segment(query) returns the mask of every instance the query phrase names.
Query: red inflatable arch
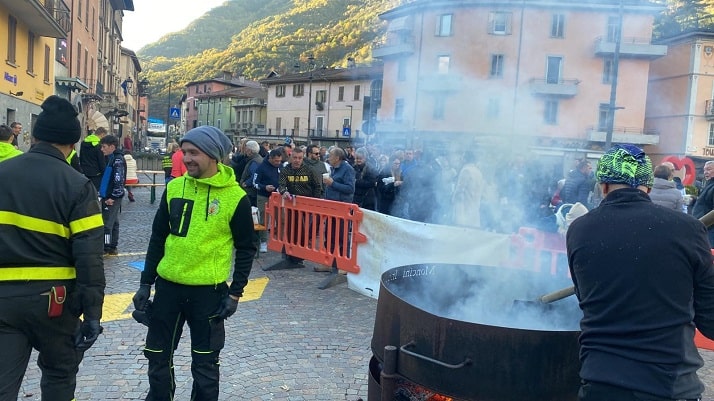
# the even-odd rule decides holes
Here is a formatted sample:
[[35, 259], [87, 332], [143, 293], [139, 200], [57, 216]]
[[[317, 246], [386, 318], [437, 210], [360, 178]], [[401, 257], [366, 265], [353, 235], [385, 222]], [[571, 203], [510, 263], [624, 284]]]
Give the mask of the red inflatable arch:
[[676, 156], [668, 156], [663, 159], [663, 162], [671, 162], [675, 166], [675, 170], [681, 170], [683, 167], [685, 170], [685, 174], [682, 183], [685, 185], [691, 185], [694, 183], [696, 175], [696, 170], [694, 162], [688, 157], [680, 158]]

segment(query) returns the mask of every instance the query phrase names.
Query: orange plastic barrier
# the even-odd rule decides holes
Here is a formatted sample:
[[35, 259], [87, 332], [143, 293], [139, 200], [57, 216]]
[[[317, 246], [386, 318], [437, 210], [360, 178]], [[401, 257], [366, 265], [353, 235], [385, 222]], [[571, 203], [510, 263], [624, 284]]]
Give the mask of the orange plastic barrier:
[[279, 193], [273, 193], [266, 204], [265, 221], [269, 230], [268, 249], [353, 273], [359, 273], [360, 269], [356, 260], [356, 245], [366, 241], [366, 237], [358, 231], [363, 215], [358, 205], [301, 196], [294, 196], [292, 200], [284, 200]]
[[[512, 262], [513, 267], [529, 269], [538, 272], [542, 269], [542, 261], [546, 258], [549, 262], [549, 268], [552, 275], [566, 274], [570, 278], [570, 273], [567, 267], [565, 240], [563, 236], [557, 233], [551, 233], [538, 230], [534, 228], [526, 227], [520, 227], [518, 233], [511, 237], [513, 256]], [[564, 261], [564, 264], [559, 265], [559, 261]]]

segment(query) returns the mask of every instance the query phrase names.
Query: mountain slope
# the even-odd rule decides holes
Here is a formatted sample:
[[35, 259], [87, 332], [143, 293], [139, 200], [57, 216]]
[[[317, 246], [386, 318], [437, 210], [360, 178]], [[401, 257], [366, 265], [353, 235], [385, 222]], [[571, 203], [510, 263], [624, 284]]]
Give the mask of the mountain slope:
[[[222, 71], [240, 73], [251, 79], [260, 79], [272, 70], [281, 72], [292, 71], [296, 62], [304, 71], [307, 54], [313, 54], [318, 67], [345, 65], [347, 57], [353, 57], [359, 65], [371, 62], [371, 44], [385, 33], [385, 23], [378, 18], [378, 14], [395, 6], [395, 0], [281, 0], [265, 1], [271, 5], [265, 7], [251, 8], [254, 13], [237, 22], [231, 19], [237, 9], [246, 10], [249, 4], [258, 3], [260, 0], [236, 0], [227, 2], [198, 19], [183, 31], [171, 35], [154, 44], [144, 47], [139, 53], [143, 69], [142, 78], [148, 79], [152, 95], [149, 109], [152, 117], [161, 118], [168, 106], [168, 88], [170, 84], [173, 92], [171, 103], [177, 103], [176, 93], [182, 91], [185, 84], [192, 81], [216, 77]], [[187, 54], [189, 46], [186, 42], [195, 40], [208, 45], [195, 54]], [[218, 46], [227, 35], [231, 35], [230, 43], [223, 47]], [[267, 13], [273, 11], [270, 15], [261, 17], [259, 13]]]
[[138, 55], [149, 58], [160, 57], [174, 58], [194, 55], [210, 48], [225, 49], [230, 43], [233, 35], [241, 31], [253, 22], [290, 9], [292, 5], [292, 0], [228, 0], [223, 5], [209, 11], [195, 20], [181, 31], [165, 35], [156, 42], [147, 45], [138, 51]]

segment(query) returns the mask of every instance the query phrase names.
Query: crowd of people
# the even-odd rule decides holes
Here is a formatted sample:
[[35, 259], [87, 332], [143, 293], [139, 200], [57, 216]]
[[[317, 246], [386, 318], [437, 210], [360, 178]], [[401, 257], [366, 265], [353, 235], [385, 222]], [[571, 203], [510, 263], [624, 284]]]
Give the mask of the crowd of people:
[[[373, 143], [360, 148], [297, 146], [289, 137], [278, 147], [244, 138], [236, 148], [219, 128], [203, 126], [188, 131], [170, 150], [163, 162], [167, 182], [152, 223], [145, 263], [133, 300], [136, 320], [148, 326], [144, 354], [148, 361], [148, 401], [173, 400], [176, 387], [173, 355], [187, 323], [190, 331], [193, 385], [190, 399], [212, 401], [219, 399], [219, 360], [226, 338], [224, 322], [236, 312], [256, 254], [264, 249], [265, 237], [256, 233], [251, 208], [263, 209], [270, 195], [277, 192], [285, 199], [302, 196], [352, 203], [377, 212], [423, 222], [458, 225], [508, 233], [527, 223], [552, 230], [563, 205], [570, 205], [565, 236], [569, 268], [583, 315], [580, 340], [581, 378], [579, 401], [632, 400], [699, 400], [705, 388], [695, 372], [704, 365], [694, 345], [694, 328], [714, 339], [714, 268], [705, 226], [689, 214], [672, 166], [664, 162], [653, 169], [649, 157], [635, 145], [617, 145], [605, 152], [594, 173], [590, 160], [580, 160], [564, 177], [519, 158], [498, 162], [468, 149], [460, 154], [439, 154], [433, 149], [381, 149]], [[122, 150], [118, 139], [99, 128], [82, 142], [77, 164], [74, 148], [82, 133], [74, 106], [66, 100], [52, 95], [45, 102], [33, 128], [33, 146], [26, 155], [14, 151], [12, 127], [0, 126], [0, 182], [34, 182], [31, 191], [24, 185], [8, 185], [0, 195], [0, 340], [7, 346], [0, 364], [0, 400], [16, 400], [33, 348], [39, 351], [42, 399], [73, 400], [80, 361], [102, 333], [101, 320], [105, 286], [103, 256], [118, 253], [118, 210], [126, 191], [125, 184], [135, 179], [136, 163]], [[714, 210], [714, 160], [703, 167], [707, 182], [693, 208], [695, 218]]]

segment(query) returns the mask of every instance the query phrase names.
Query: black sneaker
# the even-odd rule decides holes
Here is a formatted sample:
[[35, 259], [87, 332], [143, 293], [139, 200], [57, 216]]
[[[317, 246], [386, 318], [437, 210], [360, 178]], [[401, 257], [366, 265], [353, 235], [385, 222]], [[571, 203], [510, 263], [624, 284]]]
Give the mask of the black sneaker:
[[117, 256], [118, 254], [118, 250], [115, 248], [109, 248], [104, 250], [104, 256]]

